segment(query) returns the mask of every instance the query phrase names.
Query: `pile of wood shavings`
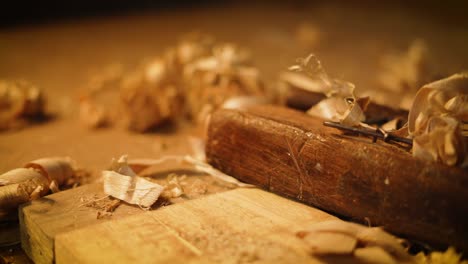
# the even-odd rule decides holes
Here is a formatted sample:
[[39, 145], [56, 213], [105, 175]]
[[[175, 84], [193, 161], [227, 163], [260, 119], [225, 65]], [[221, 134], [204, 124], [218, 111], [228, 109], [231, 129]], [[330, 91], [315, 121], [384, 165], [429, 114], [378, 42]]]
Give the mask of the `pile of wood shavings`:
[[45, 97], [41, 89], [24, 80], [16, 81], [10, 81], [0, 80], [0, 131], [15, 128], [19, 128], [33, 121], [37, 121], [45, 118]]
[[[88, 91], [80, 98], [80, 115], [83, 123], [92, 128], [113, 124], [120, 120], [131, 130], [142, 132], [161, 125], [169, 121], [173, 121], [186, 117], [196, 121], [203, 121], [208, 114], [219, 107], [229, 98], [244, 95], [253, 95], [262, 96], [267, 94], [260, 79], [257, 69], [250, 65], [250, 55], [245, 51], [230, 43], [217, 43], [211, 37], [199, 34], [192, 34], [184, 39], [160, 56], [144, 63], [140, 66], [130, 71], [125, 71], [120, 67], [113, 65], [100, 76], [95, 77], [89, 85]], [[109, 91], [113, 91], [114, 95], [101, 95]], [[98, 96], [105, 99], [98, 100]]]
[[423, 86], [418, 92], [409, 113], [408, 124], [408, 133], [414, 138], [413, 151], [413, 156], [430, 161], [438, 161], [450, 166], [457, 165], [461, 167], [468, 167], [468, 72], [464, 73], [456, 74], [444, 79]]
[[49, 157], [36, 160], [29, 162], [22, 168], [14, 169], [0, 175], [0, 218], [12, 210], [16, 210], [19, 205], [46, 195], [50, 191], [55, 192], [59, 191], [59, 186], [63, 186], [74, 174], [74, 161], [68, 158], [56, 157]]
[[418, 264], [468, 264], [468, 260], [462, 260], [462, 255], [456, 252], [454, 248], [450, 247], [444, 252], [438, 252], [436, 251], [431, 253], [427, 255], [421, 252], [416, 255], [415, 258], [415, 262]]
[[311, 89], [314, 93], [321, 92], [326, 96], [306, 112], [311, 115], [340, 123], [347, 126], [378, 130], [404, 137], [413, 138], [413, 145], [412, 150], [413, 156], [424, 160], [438, 162], [451, 166], [468, 167], [468, 93], [468, 73], [461, 73], [423, 86], [416, 94], [408, 116], [408, 123], [404, 126], [399, 116], [378, 128], [367, 125], [365, 112], [370, 102], [370, 97], [356, 97], [354, 85], [344, 81], [330, 78], [323, 68], [319, 60], [314, 55], [310, 55], [305, 59], [299, 60], [299, 64], [292, 66], [290, 70], [305, 72], [309, 77], [309, 81], [290, 75], [286, 79], [300, 85], [305, 84], [305, 89]]
[[331, 220], [322, 222], [315, 224], [304, 230], [297, 232], [297, 236], [303, 240], [310, 254], [319, 258], [330, 256], [352, 256], [359, 263], [383, 263], [387, 264], [396, 263], [421, 264], [436, 264], [448, 263], [455, 264], [460, 263], [464, 264], [468, 261], [461, 261], [461, 255], [456, 253], [454, 249], [450, 248], [445, 252], [433, 252], [427, 255], [421, 252], [414, 256], [410, 255], [402, 244], [403, 240], [397, 238], [378, 227], [368, 227], [340, 220]]

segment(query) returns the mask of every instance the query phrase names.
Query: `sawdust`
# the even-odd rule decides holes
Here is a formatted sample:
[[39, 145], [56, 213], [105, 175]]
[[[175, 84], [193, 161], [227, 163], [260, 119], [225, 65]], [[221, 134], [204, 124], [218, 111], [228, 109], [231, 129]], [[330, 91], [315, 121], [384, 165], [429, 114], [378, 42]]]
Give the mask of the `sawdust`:
[[97, 219], [108, 218], [110, 218], [115, 210], [121, 205], [121, 201], [112, 197], [108, 196], [100, 197], [100, 198], [96, 195], [95, 195], [91, 198], [82, 197], [80, 200], [81, 204], [80, 206], [83, 206], [95, 209], [97, 210]]

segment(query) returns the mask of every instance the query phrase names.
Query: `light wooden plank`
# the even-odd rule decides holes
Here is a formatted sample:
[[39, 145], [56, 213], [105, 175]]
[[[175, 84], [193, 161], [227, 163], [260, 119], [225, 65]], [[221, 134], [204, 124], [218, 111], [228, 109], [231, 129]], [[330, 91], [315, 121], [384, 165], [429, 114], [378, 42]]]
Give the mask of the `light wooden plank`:
[[171, 261], [178, 263], [197, 262], [233, 263], [254, 261], [284, 263], [308, 262], [313, 261], [307, 253], [301, 240], [295, 236], [295, 232], [310, 224], [335, 218], [327, 213], [258, 189], [238, 189], [209, 196], [137, 215], [116, 221], [111, 221], [58, 235], [55, 242], [56, 254], [56, 263], [165, 263]]
[[84, 201], [105, 196], [102, 190], [102, 184], [91, 184], [66, 191], [53, 194], [31, 202], [21, 207], [19, 211], [20, 219], [21, 242], [24, 250], [31, 259], [37, 263], [53, 263], [53, 259], [54, 255], [53, 250], [55, 236], [60, 233], [107, 221], [110, 219], [118, 219], [139, 213], [141, 213], [141, 209], [124, 204], [120, 205], [114, 213], [111, 218], [105, 218], [97, 219], [97, 211], [95, 208], [84, 206]]

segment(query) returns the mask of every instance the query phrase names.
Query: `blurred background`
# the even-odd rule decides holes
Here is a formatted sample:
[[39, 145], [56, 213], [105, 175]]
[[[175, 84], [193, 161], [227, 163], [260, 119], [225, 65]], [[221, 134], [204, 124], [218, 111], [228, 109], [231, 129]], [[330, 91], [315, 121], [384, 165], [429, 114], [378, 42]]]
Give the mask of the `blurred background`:
[[[47, 124], [0, 135], [0, 170], [7, 170], [39, 157], [61, 155], [75, 157], [83, 166], [99, 168], [117, 153], [127, 153], [131, 156], [146, 157], [160, 155], [160, 148], [152, 146], [149, 142], [164, 135], [137, 135], [114, 129], [92, 132], [80, 126], [77, 118], [79, 94], [93, 75], [98, 73], [109, 64], [120, 63], [131, 69], [148, 59], [159, 56], [190, 32], [202, 32], [213, 36], [218, 42], [231, 42], [250, 50], [252, 59], [266, 85], [272, 87], [277, 83], [280, 73], [286, 71], [297, 59], [315, 53], [329, 74], [354, 83], [360, 91], [378, 90], [382, 87], [381, 74], [388, 70], [383, 62], [388, 54], [400, 59], [404, 74], [417, 68], [421, 57], [438, 78], [468, 69], [468, 17], [466, 13], [466, 1], [295, 1], [142, 1], [105, 0], [59, 1], [46, 0], [42, 1], [11, 1], [0, 8], [0, 79], [25, 79], [41, 87], [47, 95], [47, 108], [60, 117]], [[416, 44], [416, 52], [411, 51], [414, 43], [422, 43], [427, 52], [421, 55]], [[100, 152], [89, 155], [89, 150], [98, 145]]]

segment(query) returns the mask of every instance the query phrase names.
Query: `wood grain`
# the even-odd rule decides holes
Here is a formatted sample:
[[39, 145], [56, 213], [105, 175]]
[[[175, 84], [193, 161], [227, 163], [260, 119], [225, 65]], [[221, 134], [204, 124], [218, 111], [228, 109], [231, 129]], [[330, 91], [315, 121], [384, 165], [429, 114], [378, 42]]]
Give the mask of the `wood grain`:
[[453, 245], [466, 251], [468, 250], [468, 191], [468, 174], [466, 170], [429, 163], [415, 159], [405, 150], [383, 142], [373, 143], [368, 139], [342, 135], [338, 130], [322, 127], [321, 121], [296, 111], [267, 106], [254, 108], [247, 112], [241, 112], [230, 110], [222, 110], [213, 114], [208, 130], [208, 137], [206, 151], [209, 162], [222, 171], [244, 181], [274, 192], [362, 222], [369, 222], [373, 225], [382, 225], [387, 230], [438, 246]]
[[295, 232], [310, 224], [335, 218], [327, 213], [258, 189], [237, 189], [166, 207], [116, 221], [111, 221], [58, 235], [55, 243], [56, 253], [56, 263], [168, 263], [174, 261], [178, 263], [219, 263], [257, 262], [293, 263], [302, 262], [315, 263], [310, 258], [301, 240], [295, 236]]
[[102, 190], [102, 184], [90, 184], [70, 190], [53, 194], [31, 202], [31, 203], [24, 205], [20, 208], [20, 226], [22, 247], [28, 256], [36, 263], [53, 263], [54, 257], [54, 239], [59, 234], [91, 225], [107, 221], [110, 219], [119, 219], [131, 215], [141, 213], [141, 209], [129, 205], [123, 204], [115, 211], [111, 218], [105, 218], [97, 219], [97, 210], [91, 207], [83, 206], [87, 200], [104, 197], [105, 195]]
[[[101, 208], [112, 202], [103, 191], [102, 183], [94, 183], [41, 198], [23, 206], [20, 210], [20, 222], [22, 246], [30, 258], [39, 263], [52, 263], [54, 259], [54, 238], [59, 234], [104, 222], [110, 219], [118, 220], [127, 216], [140, 214], [145, 212], [138, 207], [123, 203], [110, 215]], [[189, 200], [235, 188], [224, 182], [219, 181], [208, 175], [197, 173], [188, 169], [183, 170], [184, 166], [175, 167], [176, 162], [167, 162], [166, 164], [150, 167], [141, 172], [144, 176], [161, 185], [167, 185], [167, 174], [176, 173], [180, 175], [185, 175], [184, 179], [180, 180], [183, 185], [183, 195], [169, 198], [160, 197], [151, 209], [157, 209], [165, 206], [184, 202]]]

